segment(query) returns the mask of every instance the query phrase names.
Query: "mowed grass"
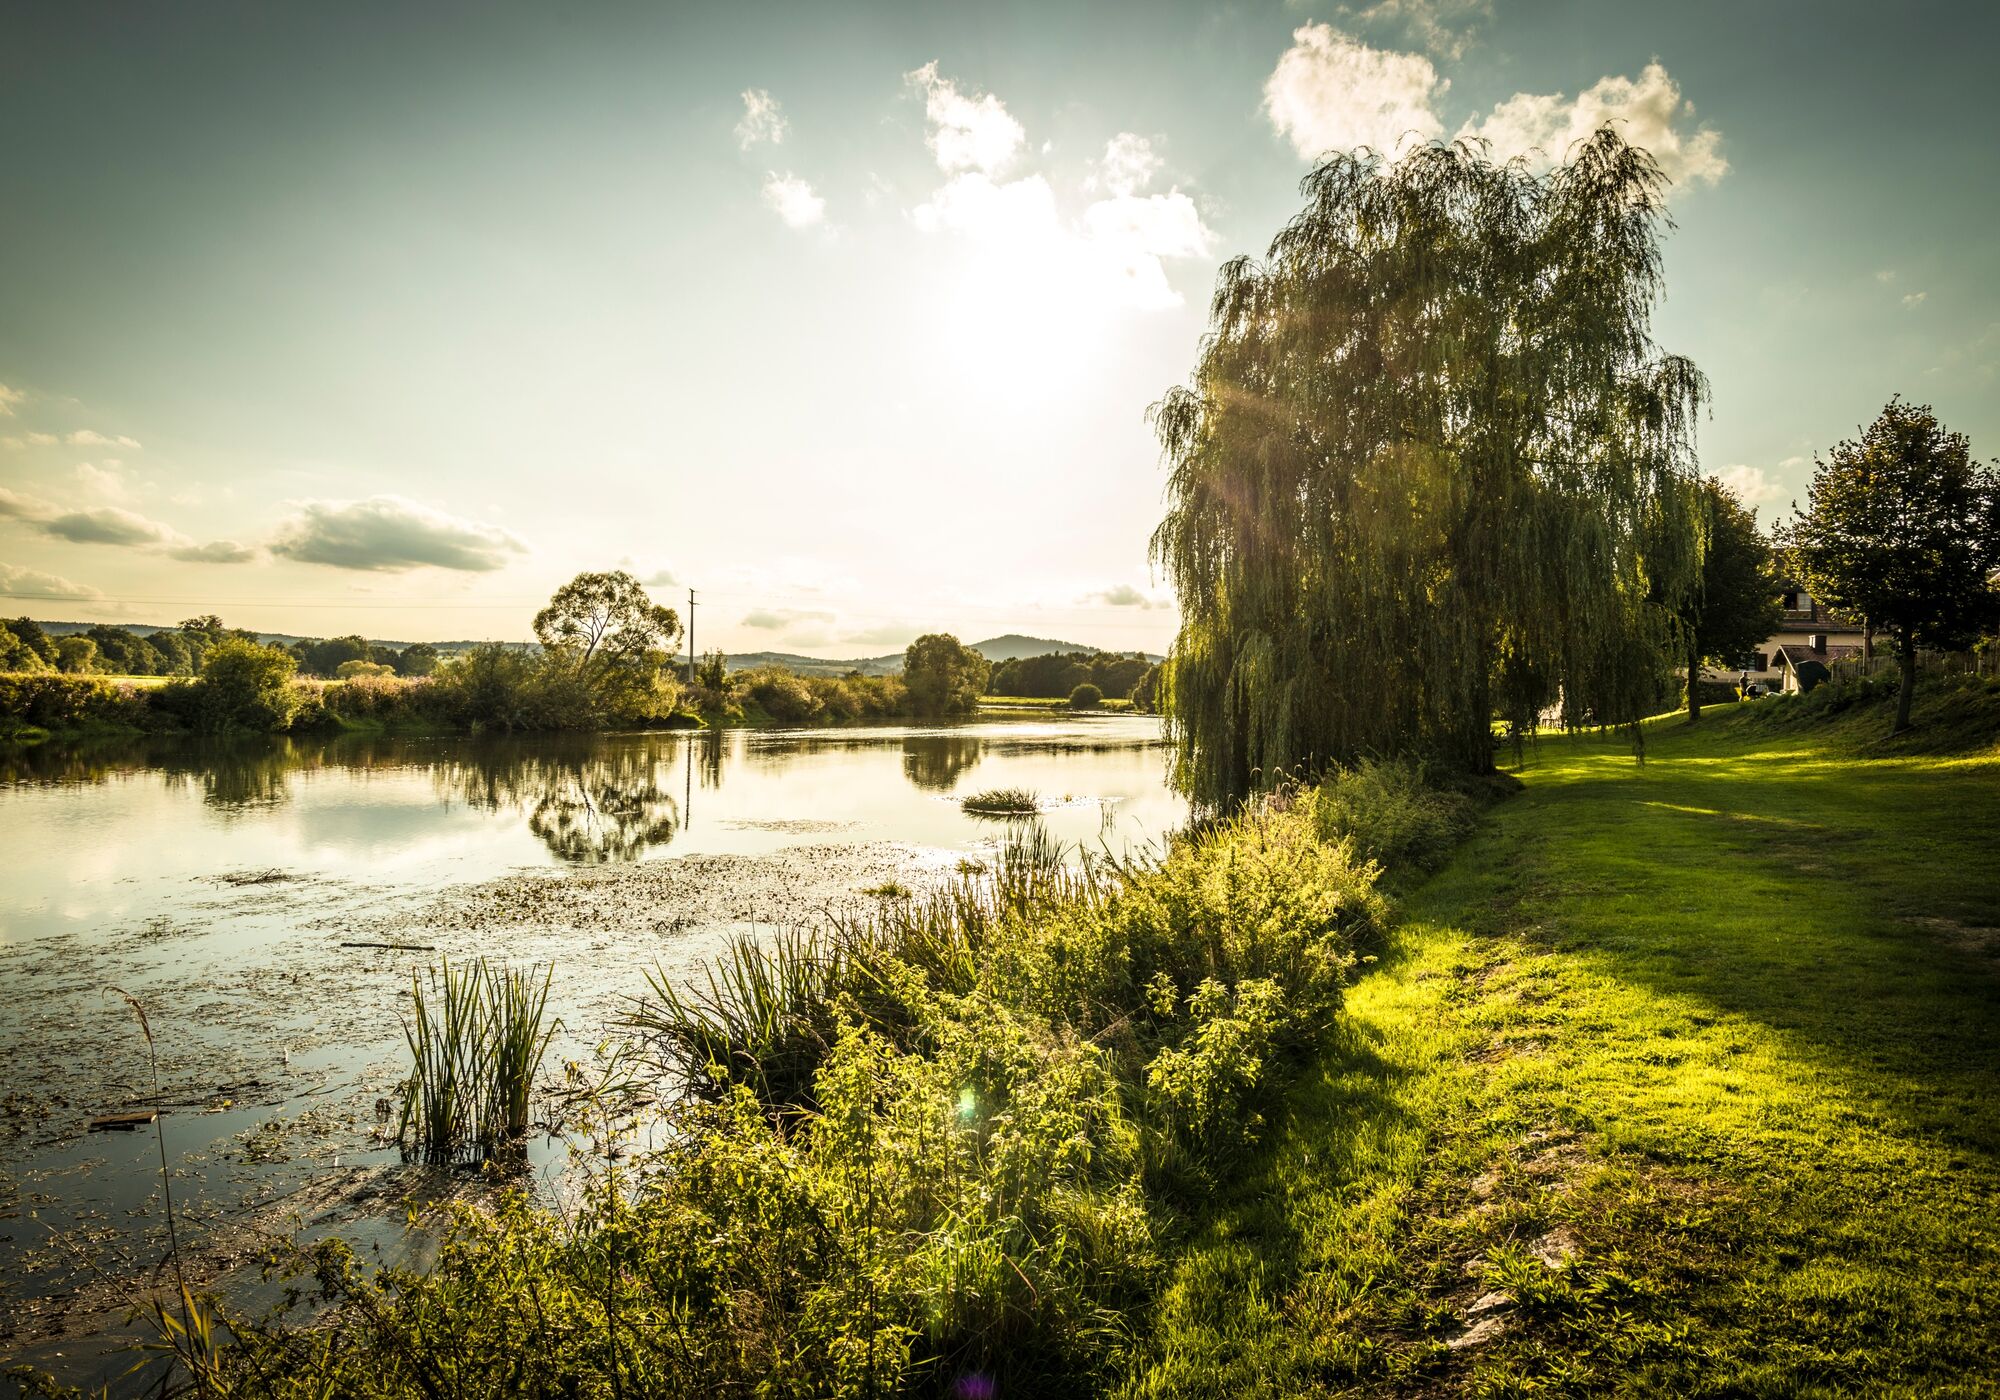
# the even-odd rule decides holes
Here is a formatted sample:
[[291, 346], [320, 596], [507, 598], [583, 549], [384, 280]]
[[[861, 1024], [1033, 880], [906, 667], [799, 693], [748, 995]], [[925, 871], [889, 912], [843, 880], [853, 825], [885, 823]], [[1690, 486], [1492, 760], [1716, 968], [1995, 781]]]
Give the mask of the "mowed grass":
[[1124, 1387], [1131, 1396], [1360, 1394], [1981, 1395], [2000, 1393], [2000, 873], [2000, 694], [1977, 690], [1928, 712], [1932, 749], [1944, 733], [1973, 751], [1927, 756], [1925, 739], [1884, 744], [1888, 713], [1879, 704], [1817, 723], [1776, 723], [1796, 701], [1711, 709], [1694, 729], [1677, 715], [1650, 723], [1643, 767], [1618, 738], [1544, 739], [1520, 772], [1526, 790], [1495, 809], [1446, 870], [1405, 897], [1403, 925], [1350, 995], [1334, 1045], [1294, 1099], [1255, 1168], [1184, 1250]]

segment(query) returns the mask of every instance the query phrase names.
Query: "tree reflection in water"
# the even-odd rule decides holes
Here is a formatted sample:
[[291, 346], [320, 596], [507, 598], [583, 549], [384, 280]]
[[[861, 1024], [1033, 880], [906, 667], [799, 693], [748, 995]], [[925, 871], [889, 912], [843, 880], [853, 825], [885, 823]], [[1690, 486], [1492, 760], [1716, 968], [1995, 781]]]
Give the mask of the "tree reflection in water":
[[914, 786], [928, 791], [947, 792], [953, 788], [962, 774], [978, 763], [985, 745], [978, 737], [949, 733], [923, 733], [906, 736], [902, 741], [904, 774]]
[[663, 769], [654, 750], [601, 752], [588, 739], [571, 743], [539, 744], [532, 752], [511, 744], [483, 747], [438, 765], [435, 774], [440, 787], [477, 809], [526, 811], [528, 828], [558, 859], [582, 865], [630, 861], [671, 842], [681, 826], [681, 806], [663, 779]]

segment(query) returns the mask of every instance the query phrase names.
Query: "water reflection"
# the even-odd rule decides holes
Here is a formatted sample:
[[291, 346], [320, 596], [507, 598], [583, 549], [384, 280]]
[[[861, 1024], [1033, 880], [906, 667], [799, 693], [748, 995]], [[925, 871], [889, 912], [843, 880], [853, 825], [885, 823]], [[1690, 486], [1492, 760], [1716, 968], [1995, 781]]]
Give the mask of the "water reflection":
[[[1119, 803], [1142, 798], [1148, 821], [1170, 819], [1177, 808], [1160, 786], [1159, 727], [1144, 720], [1039, 723], [981, 723], [958, 728], [703, 732], [501, 738], [344, 736], [326, 739], [252, 738], [230, 741], [136, 739], [0, 748], [0, 796], [12, 789], [0, 836], [30, 820], [20, 798], [31, 789], [122, 788], [130, 797], [90, 804], [106, 820], [148, 788], [167, 795], [192, 792], [231, 829], [267, 829], [285, 811], [292, 829], [334, 859], [334, 847], [397, 855], [446, 829], [423, 815], [456, 809], [498, 818], [561, 863], [598, 864], [642, 859], [688, 837], [698, 802], [707, 808], [706, 834], [696, 848], [742, 850], [818, 833], [872, 831], [886, 838], [953, 844], [983, 839], [952, 803], [933, 800], [960, 789], [970, 771], [986, 763], [982, 777], [1106, 802], [1087, 824], [1108, 823]], [[210, 853], [217, 864], [248, 855], [233, 845]], [[1071, 839], [1093, 836], [1077, 812]]]

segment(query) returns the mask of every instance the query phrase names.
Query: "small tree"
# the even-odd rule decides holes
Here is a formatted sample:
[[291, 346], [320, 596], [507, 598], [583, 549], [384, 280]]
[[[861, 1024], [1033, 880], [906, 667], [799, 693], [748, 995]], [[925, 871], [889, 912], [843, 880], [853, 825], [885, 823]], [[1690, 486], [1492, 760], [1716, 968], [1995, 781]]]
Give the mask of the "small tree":
[[[580, 680], [602, 710], [637, 714], [650, 708], [645, 697], [663, 684], [662, 670], [682, 629], [675, 611], [654, 603], [636, 578], [625, 571], [602, 573], [582, 572], [554, 594], [549, 605], [536, 615], [533, 626], [550, 664]], [[661, 704], [671, 709], [671, 697], [660, 697]]]
[[281, 648], [227, 636], [214, 643], [205, 654], [202, 678], [192, 689], [198, 700], [197, 724], [210, 732], [241, 728], [264, 732], [282, 731], [288, 725], [298, 706], [298, 697], [290, 683], [297, 667], [296, 658]]
[[1073, 710], [1089, 710], [1099, 708], [1103, 700], [1103, 690], [1094, 683], [1085, 682], [1074, 688], [1068, 698], [1068, 707]]
[[73, 674], [89, 674], [98, 671], [99, 650], [96, 642], [87, 637], [79, 635], [68, 635], [57, 639], [55, 643], [58, 659], [57, 666], [61, 672]]
[[1755, 515], [1734, 493], [1711, 479], [1699, 486], [1698, 510], [1706, 540], [1698, 595], [1682, 606], [1688, 646], [1687, 699], [1690, 723], [1698, 722], [1700, 714], [1700, 672], [1704, 663], [1728, 664], [1778, 631], [1783, 615], [1778, 600], [1781, 587], [1770, 566], [1770, 549], [1756, 527]]
[[386, 677], [394, 674], [394, 668], [385, 664], [359, 659], [354, 659], [342, 662], [335, 668], [334, 677], [341, 680], [347, 680], [366, 677]]
[[397, 674], [408, 677], [429, 677], [436, 669], [440, 660], [440, 655], [436, 647], [428, 643], [415, 643], [396, 654], [395, 667]]
[[913, 709], [920, 715], [939, 716], [961, 715], [974, 712], [989, 677], [990, 663], [977, 652], [965, 647], [951, 634], [928, 634], [913, 641], [905, 651], [904, 679]]
[[1816, 597], [1892, 637], [1900, 663], [1901, 680], [1893, 734], [1908, 729], [1919, 647], [1955, 649], [1969, 644], [2000, 612], [1992, 575], [2000, 563], [2000, 468], [1972, 460], [1966, 435], [1945, 431], [1929, 406], [1904, 403], [1897, 396], [1858, 440], [1842, 441], [1816, 464], [1807, 508], [1782, 534], [1789, 568]]

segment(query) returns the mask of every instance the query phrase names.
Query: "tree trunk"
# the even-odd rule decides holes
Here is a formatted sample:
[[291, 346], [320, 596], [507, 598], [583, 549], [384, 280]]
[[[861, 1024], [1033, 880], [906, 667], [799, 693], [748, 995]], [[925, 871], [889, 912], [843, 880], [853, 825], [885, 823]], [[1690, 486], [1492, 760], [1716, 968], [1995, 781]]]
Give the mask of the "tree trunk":
[[1897, 712], [1892, 734], [1899, 734], [1911, 728], [1910, 715], [1917, 674], [1915, 648], [1911, 639], [1899, 639], [1899, 654], [1901, 677], [1898, 691]]
[[1699, 722], [1701, 701], [1699, 697], [1700, 671], [1698, 649], [1691, 646], [1688, 657], [1687, 690], [1687, 704], [1690, 726]]

